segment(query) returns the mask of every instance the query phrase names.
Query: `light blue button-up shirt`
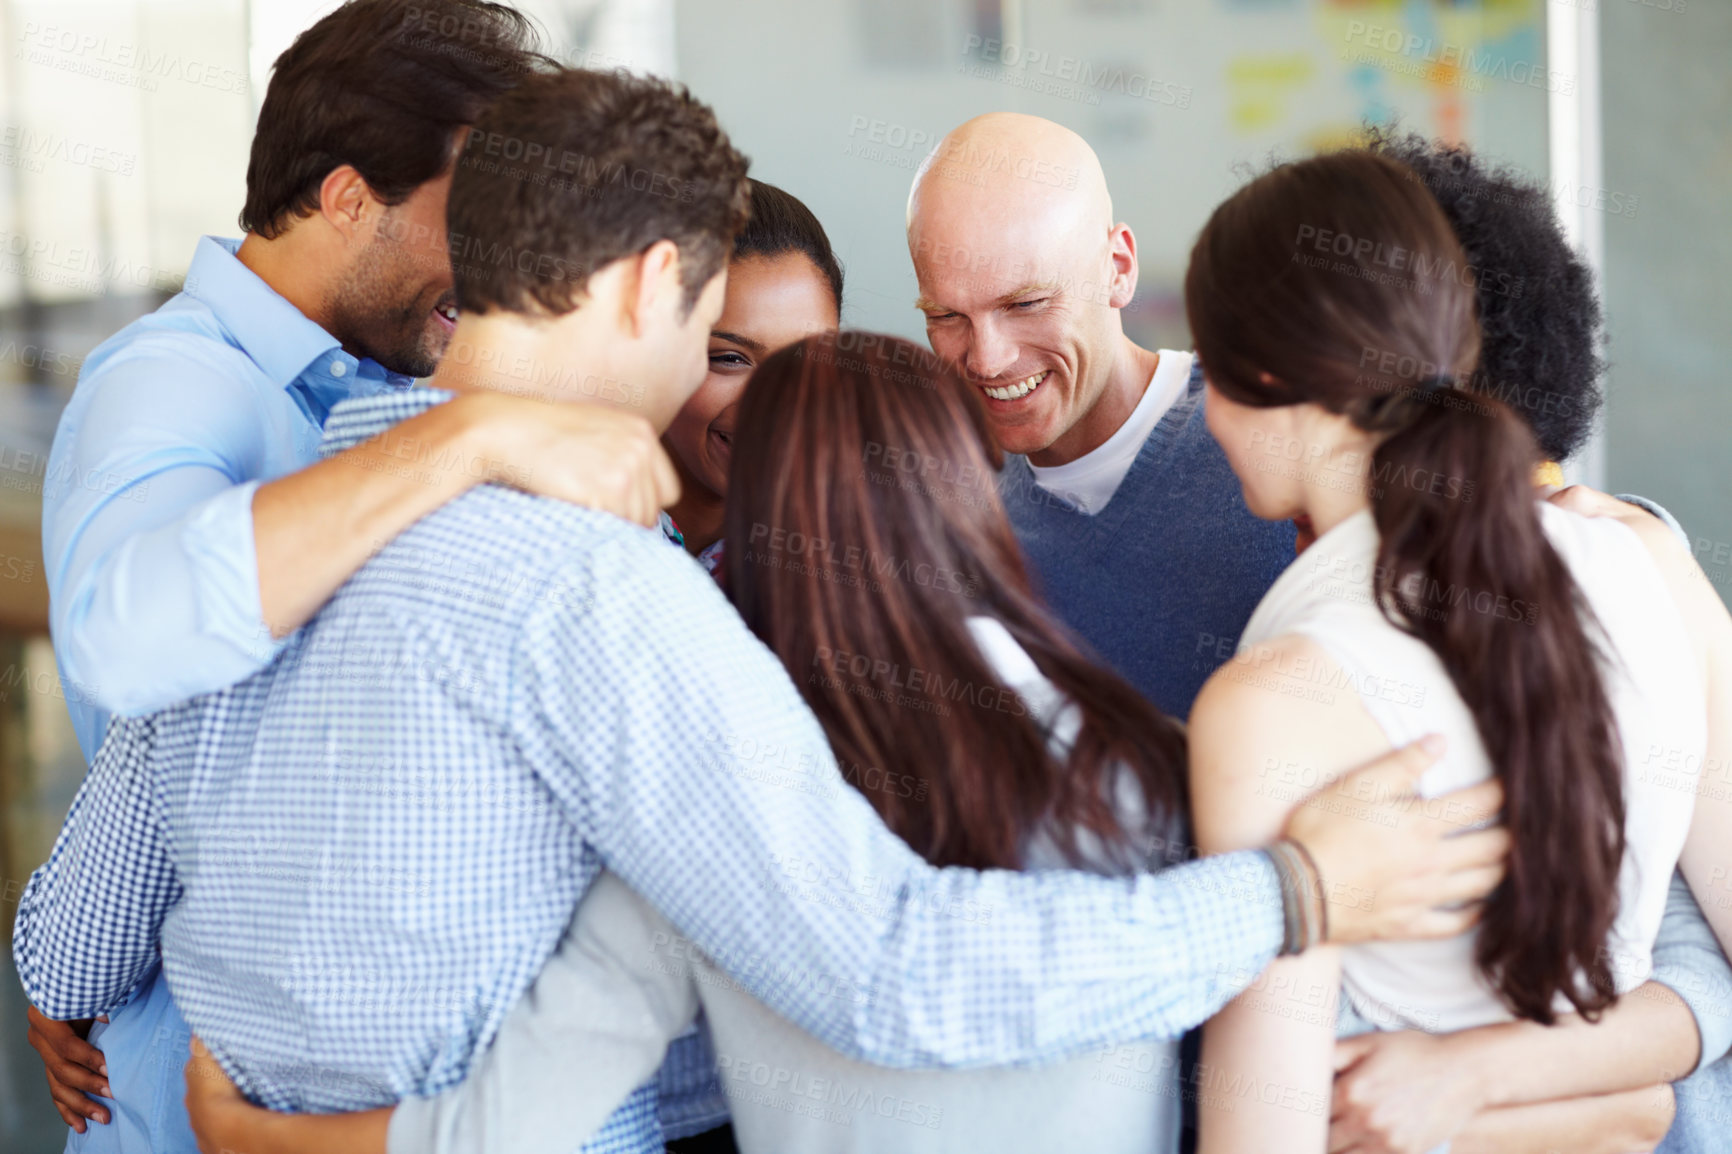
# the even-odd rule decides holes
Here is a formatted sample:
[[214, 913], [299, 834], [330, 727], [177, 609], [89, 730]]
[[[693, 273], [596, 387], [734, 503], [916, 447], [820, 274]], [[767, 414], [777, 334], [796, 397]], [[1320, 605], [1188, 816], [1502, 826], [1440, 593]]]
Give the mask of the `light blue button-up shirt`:
[[238, 682], [264, 666], [279, 649], [262, 620], [251, 506], [257, 486], [315, 462], [326, 414], [343, 399], [410, 387], [412, 380], [355, 356], [235, 258], [238, 241], [205, 237], [198, 244], [182, 293], [104, 342], [85, 361], [76, 390], [61, 419], [43, 481], [43, 544], [55, 651], [74, 729], [87, 759], [95, 757], [111, 713], [138, 715]]

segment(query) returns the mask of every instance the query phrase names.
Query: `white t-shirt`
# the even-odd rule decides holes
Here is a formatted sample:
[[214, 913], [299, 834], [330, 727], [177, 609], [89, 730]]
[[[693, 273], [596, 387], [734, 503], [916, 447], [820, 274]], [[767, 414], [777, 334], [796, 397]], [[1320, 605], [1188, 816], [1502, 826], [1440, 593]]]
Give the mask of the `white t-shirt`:
[[1104, 444], [1066, 464], [1047, 467], [1030, 466], [1038, 486], [1077, 505], [1088, 515], [1098, 514], [1112, 499], [1156, 425], [1184, 393], [1191, 374], [1194, 357], [1191, 352], [1160, 349], [1156, 369], [1140, 401], [1122, 426]]

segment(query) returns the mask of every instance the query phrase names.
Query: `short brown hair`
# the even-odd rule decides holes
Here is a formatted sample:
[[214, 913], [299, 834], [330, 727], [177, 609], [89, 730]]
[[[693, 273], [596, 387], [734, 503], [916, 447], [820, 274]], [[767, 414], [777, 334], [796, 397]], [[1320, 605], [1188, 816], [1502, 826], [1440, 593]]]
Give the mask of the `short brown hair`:
[[462, 311], [484, 313], [492, 308], [559, 315], [574, 309], [593, 271], [665, 239], [678, 246], [688, 312], [701, 290], [722, 268], [748, 215], [747, 159], [733, 148], [711, 109], [674, 83], [626, 73], [564, 69], [528, 78], [483, 114], [467, 141], [453, 180], [448, 218], [457, 300]]
[[446, 171], [454, 157], [454, 133], [475, 122], [485, 107], [532, 71], [554, 67], [554, 62], [538, 52], [539, 36], [527, 17], [508, 6], [478, 0], [351, 0], [303, 31], [275, 63], [252, 142], [241, 228], [269, 239], [279, 235], [295, 220], [317, 211], [321, 183], [339, 165], [352, 165], [382, 202], [397, 205], [419, 186]]

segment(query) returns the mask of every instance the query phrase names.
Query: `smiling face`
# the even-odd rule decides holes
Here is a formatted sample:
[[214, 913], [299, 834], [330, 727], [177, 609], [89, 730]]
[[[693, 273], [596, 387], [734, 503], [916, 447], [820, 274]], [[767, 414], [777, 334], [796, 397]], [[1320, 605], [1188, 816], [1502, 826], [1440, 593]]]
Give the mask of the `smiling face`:
[[836, 330], [840, 319], [829, 282], [809, 258], [798, 251], [772, 256], [753, 255], [730, 262], [723, 310], [708, 335], [708, 371], [701, 385], [670, 424], [665, 440], [685, 488], [700, 487], [719, 497], [725, 496], [738, 403], [752, 370], [768, 355], [811, 334]]
[[373, 233], [333, 290], [328, 305], [333, 333], [349, 346], [393, 371], [416, 377], [430, 376], [448, 346], [457, 316], [445, 217], [452, 176], [449, 172], [416, 188], [402, 203], [384, 207]]
[[1071, 252], [1038, 253], [1052, 243], [1009, 227], [990, 237], [971, 227], [963, 230], [955, 247], [919, 235], [913, 245], [928, 340], [937, 355], [954, 364], [964, 379], [981, 393], [997, 441], [1007, 452], [1038, 456], [1065, 438], [1100, 400], [1111, 370], [1119, 334], [1100, 298], [1106, 267], [1107, 237], [1074, 238]]
[[1073, 132], [1039, 118], [994, 114], [965, 124], [950, 135], [918, 177], [909, 202], [908, 238], [930, 345], [980, 394], [999, 446], [1043, 465], [1064, 463], [1104, 441], [1125, 415], [1101, 404], [1125, 343], [1118, 311], [1131, 301], [1137, 278], [1135, 242], [1127, 226], [1113, 223], [1111, 202], [1094, 153]]

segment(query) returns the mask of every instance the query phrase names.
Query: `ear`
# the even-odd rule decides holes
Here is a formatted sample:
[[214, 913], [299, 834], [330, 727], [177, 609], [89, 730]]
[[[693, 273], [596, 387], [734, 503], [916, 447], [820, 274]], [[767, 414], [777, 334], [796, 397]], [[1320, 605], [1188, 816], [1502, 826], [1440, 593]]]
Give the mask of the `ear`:
[[363, 177], [353, 166], [344, 164], [334, 168], [326, 177], [320, 187], [320, 216], [348, 241], [359, 239], [377, 219], [382, 206]]
[[1128, 224], [1119, 223], [1110, 231], [1109, 238], [1110, 288], [1108, 302], [1110, 308], [1121, 309], [1130, 304], [1134, 296], [1139, 276], [1139, 268], [1135, 238]]
[[634, 337], [639, 337], [650, 324], [658, 307], [665, 307], [664, 296], [680, 292], [680, 255], [677, 245], [666, 239], [656, 242], [643, 251], [631, 264], [626, 293], [624, 299], [628, 329]]

